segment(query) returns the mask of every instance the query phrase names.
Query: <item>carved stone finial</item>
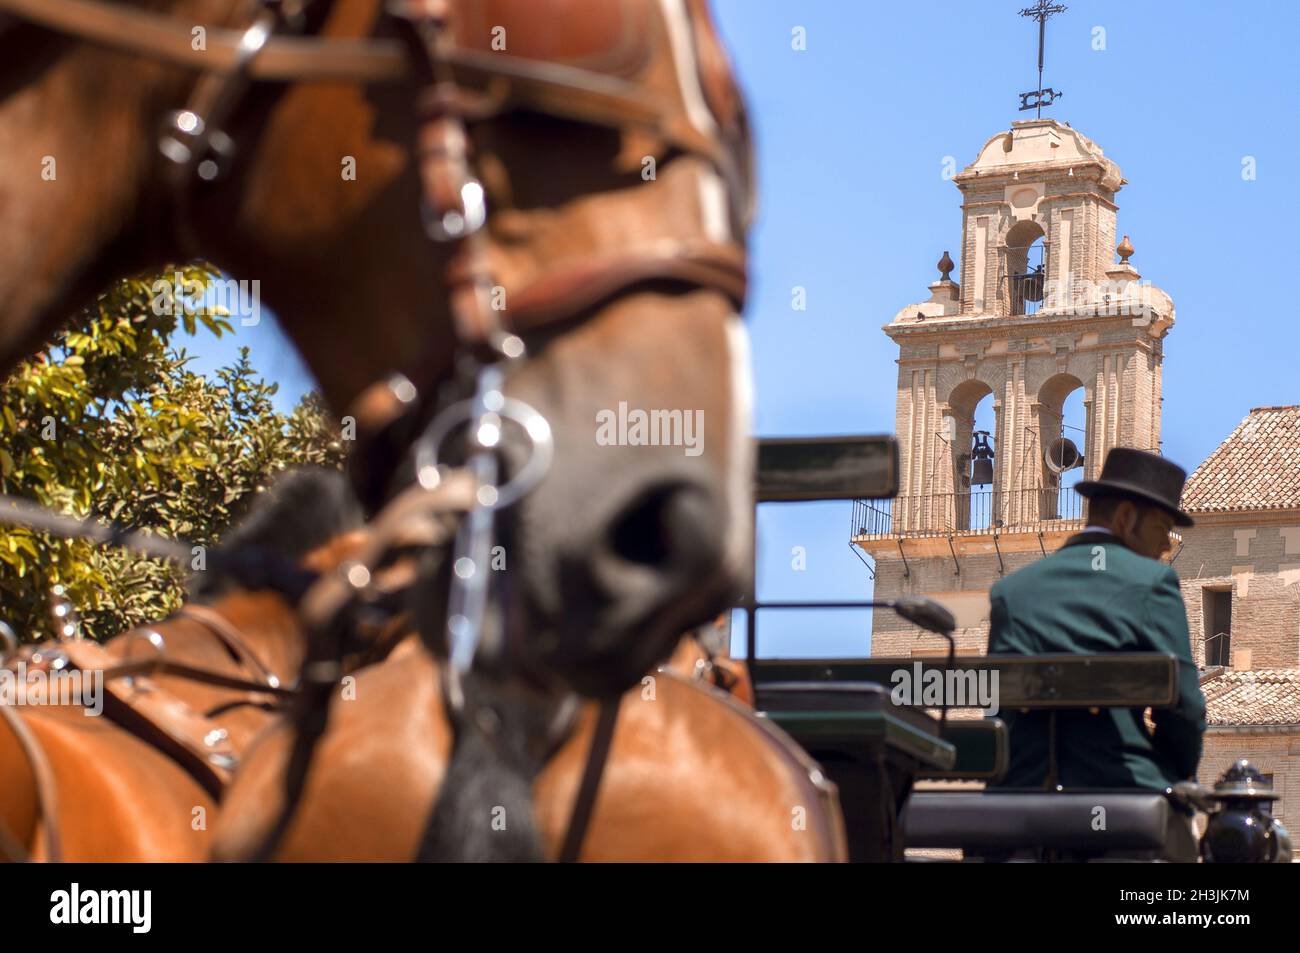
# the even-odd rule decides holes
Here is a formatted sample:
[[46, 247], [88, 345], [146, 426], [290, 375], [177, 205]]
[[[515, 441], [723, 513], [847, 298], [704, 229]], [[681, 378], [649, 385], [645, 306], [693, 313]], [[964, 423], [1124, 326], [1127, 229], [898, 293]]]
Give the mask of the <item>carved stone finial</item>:
[[1134, 252], [1134, 248], [1128, 236], [1124, 235], [1116, 250], [1121, 260], [1121, 264], [1128, 264], [1128, 260]]
[[941, 279], [947, 281], [951, 280], [951, 273], [955, 266], [954, 263], [950, 257], [949, 252], [945, 250], [940, 260], [936, 265], [941, 274]]

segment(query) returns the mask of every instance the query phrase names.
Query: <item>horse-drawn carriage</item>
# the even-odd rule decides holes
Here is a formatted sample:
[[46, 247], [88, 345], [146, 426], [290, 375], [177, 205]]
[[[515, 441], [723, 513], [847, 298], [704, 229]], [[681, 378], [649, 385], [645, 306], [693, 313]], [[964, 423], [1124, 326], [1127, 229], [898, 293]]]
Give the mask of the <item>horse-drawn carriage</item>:
[[[1114, 707], [1158, 710], [1176, 704], [1178, 663], [1174, 656], [1151, 653], [1020, 656], [956, 656], [951, 650], [946, 658], [765, 658], [758, 655], [759, 617], [767, 605], [752, 598], [746, 606], [746, 655], [758, 710], [793, 736], [818, 761], [838, 787], [852, 861], [902, 861], [907, 848], [961, 850], [966, 859], [1060, 861], [1125, 860], [1286, 862], [1292, 857], [1288, 834], [1269, 812], [1276, 794], [1245, 760], [1234, 765], [1212, 790], [1187, 781], [1164, 791], [1067, 788], [1060, 783], [1056, 765], [1057, 719], [1066, 713]], [[893, 441], [888, 438], [760, 440], [758, 503], [888, 497], [896, 493]], [[1032, 790], [996, 788], [1009, 764], [1009, 731], [1000, 717], [947, 718], [953, 693], [941, 691], [942, 705], [898, 704], [890, 690], [903, 678], [952, 687], [951, 672], [973, 677], [996, 671], [1001, 711], [1042, 712], [1048, 719], [1049, 765], [1044, 787]], [[908, 620], [951, 641], [955, 620], [943, 607], [929, 600], [906, 597], [855, 605], [891, 607]], [[1209, 817], [1199, 844], [1191, 821], [1198, 812]], [[806, 609], [853, 605], [808, 602]], [[950, 782], [918, 791], [920, 781]]]

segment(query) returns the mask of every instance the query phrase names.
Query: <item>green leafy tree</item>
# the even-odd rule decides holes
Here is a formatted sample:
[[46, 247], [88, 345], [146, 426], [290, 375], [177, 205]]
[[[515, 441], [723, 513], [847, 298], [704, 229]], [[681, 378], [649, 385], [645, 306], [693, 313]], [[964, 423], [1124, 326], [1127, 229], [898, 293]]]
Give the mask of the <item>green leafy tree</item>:
[[[122, 281], [72, 322], [39, 354], [18, 366], [0, 388], [0, 490], [78, 517], [93, 516], [204, 546], [215, 544], [235, 514], [281, 470], [298, 465], [340, 466], [345, 452], [337, 430], [316, 395], [308, 394], [290, 414], [276, 412], [271, 401], [278, 387], [259, 378], [244, 347], [237, 361], [209, 378], [189, 370], [190, 356], [173, 342], [182, 330], [189, 335], [234, 333], [228, 315], [191, 297], [162, 295], [152, 278]], [[51, 587], [61, 586], [79, 612], [84, 633], [102, 639], [176, 610], [183, 597], [181, 570], [116, 548], [56, 539], [24, 529], [0, 526], [0, 616], [24, 639], [46, 638], [54, 632], [48, 613]], [[186, 281], [206, 285], [214, 273], [198, 266], [180, 270]]]

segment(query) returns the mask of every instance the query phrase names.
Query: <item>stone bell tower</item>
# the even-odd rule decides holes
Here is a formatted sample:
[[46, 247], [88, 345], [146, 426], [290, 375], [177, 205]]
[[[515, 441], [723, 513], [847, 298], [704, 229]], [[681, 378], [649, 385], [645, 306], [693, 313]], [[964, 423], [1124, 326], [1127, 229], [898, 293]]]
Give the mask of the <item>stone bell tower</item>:
[[[1159, 451], [1163, 339], [1175, 321], [1171, 298], [1142, 279], [1128, 258], [1135, 252], [1126, 235], [1117, 245], [1117, 193], [1125, 183], [1117, 164], [1083, 134], [1050, 118], [1021, 121], [986, 142], [975, 161], [954, 178], [963, 200], [960, 284], [950, 278], [955, 265], [945, 251], [928, 300], [900, 309], [884, 330], [899, 347], [896, 427], [900, 448], [900, 492], [894, 501], [860, 501], [855, 510], [852, 542], [874, 557], [878, 597], [924, 593], [947, 603], [957, 616], [960, 651], [984, 651], [987, 633], [988, 588], [1001, 576], [1049, 552], [1082, 526], [1080, 497], [1061, 485], [1060, 462], [1045, 455], [1060, 434], [1064, 404], [1072, 392], [1083, 390], [1084, 432], [1074, 439], [1084, 477], [1097, 475], [1108, 449], [1120, 445]], [[876, 611], [873, 630], [873, 654], [900, 655], [942, 650], [942, 643], [884, 611]], [[972, 433], [977, 404], [991, 394], [993, 411], [991, 483], [971, 486]]]

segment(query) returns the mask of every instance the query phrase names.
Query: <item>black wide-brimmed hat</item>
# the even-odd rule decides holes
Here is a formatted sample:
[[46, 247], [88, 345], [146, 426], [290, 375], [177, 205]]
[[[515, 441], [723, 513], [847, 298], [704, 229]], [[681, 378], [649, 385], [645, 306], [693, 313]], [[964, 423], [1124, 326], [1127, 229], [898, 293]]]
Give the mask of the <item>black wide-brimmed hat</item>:
[[1180, 500], [1187, 475], [1185, 470], [1160, 455], [1132, 448], [1115, 447], [1107, 454], [1099, 480], [1079, 481], [1075, 487], [1076, 491], [1086, 498], [1102, 495], [1114, 495], [1128, 497], [1140, 502], [1157, 506], [1171, 514], [1178, 526], [1191, 527], [1195, 520], [1180, 508]]

